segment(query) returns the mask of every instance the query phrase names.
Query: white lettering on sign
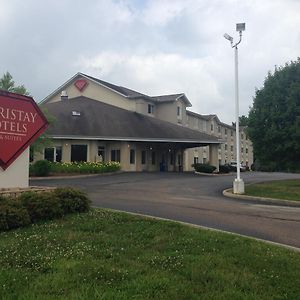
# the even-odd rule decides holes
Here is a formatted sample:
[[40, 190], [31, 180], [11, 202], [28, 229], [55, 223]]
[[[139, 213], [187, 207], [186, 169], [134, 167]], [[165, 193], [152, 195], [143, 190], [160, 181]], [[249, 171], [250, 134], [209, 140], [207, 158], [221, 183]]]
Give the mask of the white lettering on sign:
[[27, 132], [28, 127], [28, 123], [35, 123], [37, 115], [37, 113], [27, 112], [22, 110], [6, 108], [0, 106], [0, 133], [7, 133], [19, 135], [26, 134]]

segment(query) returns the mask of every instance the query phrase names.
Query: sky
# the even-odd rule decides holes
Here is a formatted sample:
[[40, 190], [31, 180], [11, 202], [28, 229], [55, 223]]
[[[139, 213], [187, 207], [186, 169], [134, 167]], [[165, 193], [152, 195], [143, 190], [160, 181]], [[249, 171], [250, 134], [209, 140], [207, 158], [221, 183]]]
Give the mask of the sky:
[[0, 0], [0, 77], [9, 70], [17, 86], [23, 84], [38, 103], [79, 71], [117, 85], [123, 86], [151, 96], [169, 94], [184, 93], [193, 105], [189, 110], [202, 114], [216, 114], [222, 122], [231, 124], [235, 116], [234, 85], [234, 52], [229, 43], [223, 36], [225, 32], [234, 37], [234, 41], [238, 41], [238, 33], [235, 29], [236, 23], [247, 23], [239, 49], [239, 79], [240, 115], [247, 115], [252, 104], [256, 89], [261, 89], [268, 72], [300, 56], [300, 0], [129, 0]]

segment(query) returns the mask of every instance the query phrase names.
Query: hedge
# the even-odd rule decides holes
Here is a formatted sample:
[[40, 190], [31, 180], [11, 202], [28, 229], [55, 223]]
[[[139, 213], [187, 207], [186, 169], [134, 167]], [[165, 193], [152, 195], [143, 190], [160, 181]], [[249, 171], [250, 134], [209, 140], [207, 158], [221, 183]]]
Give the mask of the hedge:
[[193, 166], [195, 170], [195, 171], [203, 173], [213, 173], [216, 169], [216, 167], [209, 164], [196, 163], [198, 164], [194, 164]]
[[53, 191], [48, 191], [41, 193], [29, 192], [25, 192], [16, 198], [0, 196], [0, 231], [5, 231], [7, 230], [25, 226], [30, 224], [45, 220], [49, 220], [59, 218], [70, 213], [76, 213], [87, 212], [90, 208], [91, 201], [88, 198], [86, 194], [78, 190], [70, 188], [59, 188]]

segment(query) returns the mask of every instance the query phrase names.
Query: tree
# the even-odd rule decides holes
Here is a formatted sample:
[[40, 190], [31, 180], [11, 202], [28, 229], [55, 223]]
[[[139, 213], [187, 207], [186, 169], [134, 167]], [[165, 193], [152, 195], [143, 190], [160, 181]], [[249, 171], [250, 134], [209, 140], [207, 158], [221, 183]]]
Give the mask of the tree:
[[[248, 117], [244, 115], [243, 115], [239, 117], [239, 124], [240, 126], [244, 126], [244, 127], [248, 126]], [[235, 126], [236, 122], [232, 122], [232, 126]]]
[[253, 106], [250, 110], [248, 124], [248, 134], [253, 143], [254, 153], [256, 161], [268, 170], [272, 171], [277, 170], [283, 170], [300, 171], [300, 57], [297, 61], [293, 61], [280, 68], [276, 69], [274, 73], [269, 72], [261, 89], [257, 90], [254, 99]]
[[15, 86], [15, 82], [13, 80], [12, 75], [8, 72], [6, 72], [0, 80], [0, 89], [10, 92], [16, 93], [28, 96], [30, 95], [29, 93], [24, 86], [24, 85], [19, 86]]

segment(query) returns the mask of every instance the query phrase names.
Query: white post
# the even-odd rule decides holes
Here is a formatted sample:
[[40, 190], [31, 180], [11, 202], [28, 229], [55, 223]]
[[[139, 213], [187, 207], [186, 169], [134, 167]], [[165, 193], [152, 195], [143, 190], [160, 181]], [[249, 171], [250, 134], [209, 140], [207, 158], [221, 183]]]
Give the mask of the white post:
[[240, 144], [239, 123], [239, 97], [238, 76], [238, 49], [237, 44], [234, 48], [235, 56], [235, 111], [236, 131], [236, 149], [237, 169], [237, 177], [234, 182], [233, 185], [233, 192], [236, 194], [243, 194], [244, 192], [244, 183], [240, 176]]
[[245, 190], [244, 187], [244, 183], [242, 179], [240, 177], [240, 146], [239, 123], [239, 100], [238, 77], [238, 44], [241, 42], [242, 38], [242, 33], [245, 29], [245, 23], [237, 23], [236, 25], [236, 29], [239, 33], [239, 40], [238, 42], [234, 44], [233, 41], [233, 37], [226, 33], [224, 34], [224, 38], [228, 40], [231, 44], [231, 47], [234, 48], [235, 56], [235, 60], [234, 58], [235, 64], [235, 108], [236, 130], [236, 149], [237, 169], [237, 178], [234, 180], [233, 185], [233, 192], [236, 194], [243, 194]]

